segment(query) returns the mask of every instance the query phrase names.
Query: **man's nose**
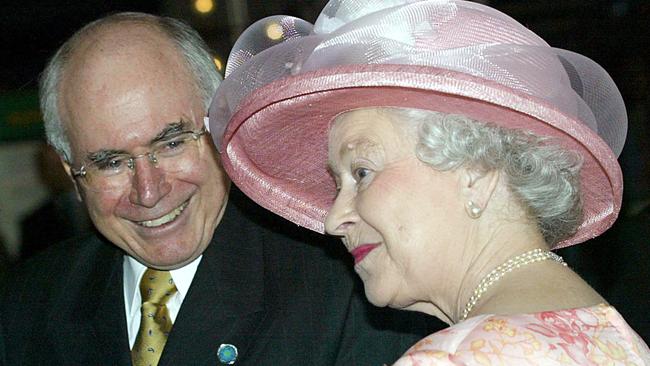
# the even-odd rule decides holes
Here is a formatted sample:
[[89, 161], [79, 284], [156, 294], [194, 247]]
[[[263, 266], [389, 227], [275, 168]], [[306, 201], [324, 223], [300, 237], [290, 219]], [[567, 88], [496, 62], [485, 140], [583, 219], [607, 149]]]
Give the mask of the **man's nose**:
[[325, 228], [327, 233], [331, 235], [344, 236], [351, 227], [358, 222], [359, 218], [354, 205], [354, 195], [351, 193], [340, 191], [337, 197], [325, 220]]
[[132, 203], [150, 208], [155, 206], [159, 201], [171, 191], [171, 185], [166, 178], [165, 172], [157, 167], [146, 155], [134, 162], [131, 192], [129, 198]]

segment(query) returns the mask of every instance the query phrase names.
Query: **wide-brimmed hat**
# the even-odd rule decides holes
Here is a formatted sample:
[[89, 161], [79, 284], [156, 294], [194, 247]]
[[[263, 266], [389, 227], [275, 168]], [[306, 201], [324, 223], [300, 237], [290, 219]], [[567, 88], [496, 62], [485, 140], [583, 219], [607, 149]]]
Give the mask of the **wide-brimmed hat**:
[[449, 0], [333, 0], [326, 5], [314, 25], [295, 17], [275, 16], [263, 19], [250, 26], [237, 41], [227, 63], [226, 77], [217, 91], [209, 111], [209, 128], [221, 153], [224, 167], [236, 185], [260, 205], [300, 225], [319, 232], [324, 232], [324, 219], [335, 198], [335, 184], [327, 169], [328, 130], [333, 119], [342, 112], [367, 107], [394, 107], [423, 109], [462, 115], [501, 126], [528, 130], [540, 135], [554, 137], [563, 147], [579, 152], [584, 158], [581, 181], [584, 217], [576, 235], [553, 245], [558, 248], [578, 243], [597, 236], [612, 225], [619, 212], [622, 198], [622, 175], [617, 160], [625, 139], [627, 120], [623, 99], [608, 74], [592, 60], [570, 51], [554, 48], [514, 19], [492, 8], [473, 2]]

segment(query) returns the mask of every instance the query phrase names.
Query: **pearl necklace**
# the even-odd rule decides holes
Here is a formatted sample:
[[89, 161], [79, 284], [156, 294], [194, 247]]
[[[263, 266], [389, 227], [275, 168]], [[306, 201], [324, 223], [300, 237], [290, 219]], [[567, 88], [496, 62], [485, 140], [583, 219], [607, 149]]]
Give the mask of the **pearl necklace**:
[[475, 289], [464, 309], [460, 321], [465, 320], [473, 308], [489, 287], [499, 280], [506, 274], [517, 268], [533, 263], [548, 260], [553, 260], [566, 266], [567, 265], [561, 257], [554, 253], [537, 248], [517, 256], [508, 260], [504, 263], [495, 268], [483, 278]]

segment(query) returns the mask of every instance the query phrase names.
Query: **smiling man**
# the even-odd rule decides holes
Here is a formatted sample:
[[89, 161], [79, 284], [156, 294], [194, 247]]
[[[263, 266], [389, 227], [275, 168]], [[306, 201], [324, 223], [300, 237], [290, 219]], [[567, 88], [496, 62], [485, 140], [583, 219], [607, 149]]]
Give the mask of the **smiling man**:
[[376, 330], [345, 264], [336, 258], [338, 253], [313, 244], [323, 241], [273, 219], [235, 190], [228, 204], [230, 185], [202, 121], [220, 78], [207, 48], [194, 30], [177, 20], [136, 13], [122, 13], [103, 18], [84, 27], [61, 47], [47, 66], [41, 81], [41, 101], [49, 142], [58, 150], [63, 164], [100, 235], [77, 239], [56, 245], [18, 270], [2, 288], [0, 303], [0, 364], [17, 365], [55, 364], [158, 365], [246, 364], [251, 365], [377, 365], [396, 359], [411, 343], [432, 330], [419, 316], [382, 314], [382, 323], [400, 324], [393, 329]]
[[[76, 179], [92, 220], [105, 237], [139, 262], [160, 269], [176, 269], [194, 261], [208, 246], [215, 228], [222, 216], [229, 183], [219, 166], [206, 134], [183, 143], [195, 145], [186, 147], [183, 156], [157, 157], [161, 160], [183, 159], [178, 171], [157, 167], [149, 155], [153, 146], [167, 143], [179, 133], [200, 131], [205, 110], [204, 102], [197, 94], [197, 87], [181, 55], [164, 35], [153, 31], [150, 26], [133, 23], [104, 26], [79, 41], [60, 77], [58, 107], [71, 146], [71, 159], [64, 163], [66, 170], [78, 172], [83, 167], [87, 175], [76, 174]], [[114, 158], [123, 156], [119, 172], [115, 172]], [[129, 160], [130, 154], [141, 158]]]

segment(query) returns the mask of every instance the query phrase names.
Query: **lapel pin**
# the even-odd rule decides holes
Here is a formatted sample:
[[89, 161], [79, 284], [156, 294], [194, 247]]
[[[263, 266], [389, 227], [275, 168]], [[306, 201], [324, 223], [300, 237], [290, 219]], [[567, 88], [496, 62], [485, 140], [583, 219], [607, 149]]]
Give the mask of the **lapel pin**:
[[234, 364], [238, 356], [238, 352], [237, 348], [233, 345], [229, 344], [221, 344], [218, 350], [218, 355], [219, 361], [223, 364], [229, 365]]

